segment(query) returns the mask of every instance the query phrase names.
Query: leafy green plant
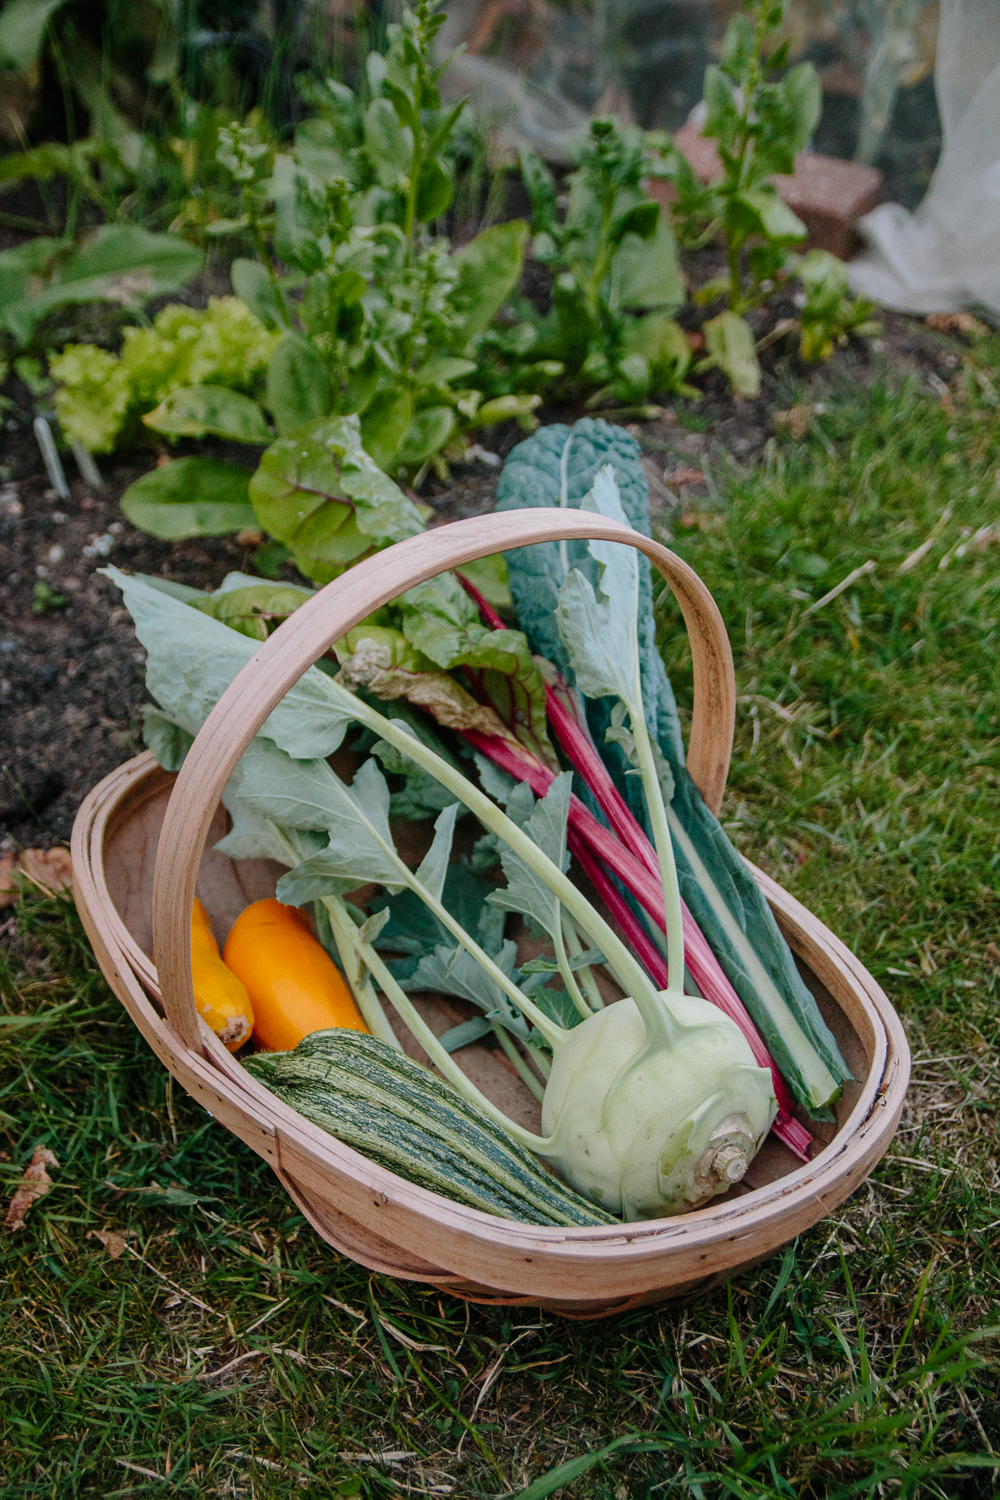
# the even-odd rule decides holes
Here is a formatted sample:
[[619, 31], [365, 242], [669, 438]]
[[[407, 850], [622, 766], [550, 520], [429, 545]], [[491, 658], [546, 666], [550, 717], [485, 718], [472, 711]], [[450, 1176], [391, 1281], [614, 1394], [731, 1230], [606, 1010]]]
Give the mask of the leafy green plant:
[[800, 326], [800, 346], [802, 357], [809, 362], [829, 358], [837, 345], [846, 345], [849, 335], [870, 336], [879, 333], [882, 326], [871, 318], [876, 306], [864, 297], [851, 297], [846, 264], [828, 252], [814, 250], [788, 263], [802, 283], [804, 294], [801, 299]]
[[781, 26], [785, 0], [749, 0], [728, 25], [719, 64], [710, 64], [705, 73], [703, 135], [716, 141], [723, 172], [707, 186], [702, 184], [681, 152], [673, 147], [667, 168], [678, 193], [673, 217], [682, 243], [690, 249], [705, 245], [722, 232], [726, 246], [729, 273], [700, 287], [695, 300], [708, 303], [723, 295], [728, 307], [704, 328], [708, 353], [700, 368], [723, 367], [740, 395], [757, 395], [760, 379], [753, 339], [744, 315], [767, 299], [784, 269], [789, 248], [805, 238], [806, 228], [780, 198], [772, 179], [775, 173], [792, 173], [796, 153], [807, 145], [820, 115], [821, 89], [813, 64], [805, 62], [786, 70], [789, 46], [786, 41], [765, 56], [767, 44]]
[[329, 79], [321, 95], [326, 113], [299, 128], [292, 153], [277, 155], [266, 179], [259, 174], [267, 152], [246, 126], [221, 132], [220, 154], [243, 193], [244, 224], [257, 250], [257, 260], [237, 259], [233, 266], [233, 288], [265, 324], [281, 335], [269, 367], [264, 401], [281, 435], [326, 418], [358, 413], [366, 449], [387, 472], [418, 473], [425, 465], [463, 455], [465, 433], [514, 415], [528, 421], [535, 401], [529, 395], [483, 403], [480, 391], [461, 382], [477, 367], [469, 353], [520, 276], [526, 230], [518, 221], [487, 230], [453, 255], [446, 240], [425, 228], [445, 212], [454, 192], [448, 149], [463, 106], [443, 109], [436, 85], [448, 62], [433, 64], [433, 39], [444, 18], [431, 0], [422, 0], [389, 29], [388, 51], [368, 56], [365, 102], [345, 86]]
[[656, 165], [646, 158], [641, 131], [603, 118], [592, 121], [588, 135], [579, 143], [576, 170], [569, 176], [567, 209], [560, 219], [556, 184], [547, 166], [531, 152], [521, 153], [522, 175], [532, 203], [533, 256], [552, 274], [552, 308], [543, 316], [524, 298], [513, 301], [517, 323], [487, 335], [483, 347], [490, 361], [475, 375], [499, 391], [544, 390], [574, 399], [587, 394], [591, 406], [634, 404], [659, 391], [682, 390], [691, 348], [670, 314], [685, 300], [673, 235], [656, 202], [646, 192], [642, 180]]
[[268, 442], [269, 433], [262, 414], [255, 403], [248, 423], [246, 401], [250, 393], [260, 394], [278, 335], [268, 330], [238, 297], [210, 298], [207, 310], [172, 303], [158, 313], [151, 326], [125, 328], [119, 356], [91, 344], [69, 344], [49, 362], [49, 372], [56, 384], [54, 403], [64, 433], [94, 452], [109, 452], [119, 443], [142, 432], [138, 418], [154, 410], [158, 417], [148, 425], [173, 436], [213, 433], [242, 437], [244, 441]]

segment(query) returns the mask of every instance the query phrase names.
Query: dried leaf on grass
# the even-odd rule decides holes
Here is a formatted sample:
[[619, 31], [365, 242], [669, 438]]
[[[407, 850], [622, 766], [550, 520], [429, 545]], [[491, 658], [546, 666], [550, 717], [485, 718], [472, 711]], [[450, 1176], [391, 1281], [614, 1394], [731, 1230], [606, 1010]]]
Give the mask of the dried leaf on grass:
[[33, 849], [24, 850], [19, 857], [11, 852], [0, 857], [0, 908], [16, 904], [20, 891], [17, 875], [24, 876], [48, 895], [72, 886], [72, 865], [69, 851], [61, 847], [55, 847], [47, 850]]
[[122, 1257], [127, 1247], [129, 1238], [135, 1238], [135, 1231], [122, 1232], [111, 1230], [106, 1231], [96, 1230], [89, 1230], [86, 1239], [97, 1239], [111, 1258], [116, 1260]]
[[59, 1163], [55, 1155], [45, 1147], [37, 1146], [19, 1186], [8, 1206], [4, 1225], [13, 1232], [23, 1228], [26, 1216], [37, 1200], [49, 1192], [53, 1184], [46, 1170], [48, 1166], [58, 1167]]

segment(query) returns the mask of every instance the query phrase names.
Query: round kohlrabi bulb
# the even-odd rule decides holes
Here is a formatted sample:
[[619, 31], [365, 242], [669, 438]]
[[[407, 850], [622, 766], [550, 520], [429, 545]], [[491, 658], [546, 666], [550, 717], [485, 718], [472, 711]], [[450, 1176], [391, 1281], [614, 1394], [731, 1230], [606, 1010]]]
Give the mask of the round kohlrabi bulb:
[[777, 1113], [770, 1071], [759, 1067], [736, 1024], [704, 999], [663, 993], [660, 997], [679, 1035], [674, 1046], [652, 1041], [633, 999], [618, 1001], [575, 1027], [557, 1050], [543, 1100], [542, 1128], [552, 1145], [546, 1156], [573, 1187], [609, 1211], [631, 1220], [677, 1214], [699, 1206], [741, 1180]]

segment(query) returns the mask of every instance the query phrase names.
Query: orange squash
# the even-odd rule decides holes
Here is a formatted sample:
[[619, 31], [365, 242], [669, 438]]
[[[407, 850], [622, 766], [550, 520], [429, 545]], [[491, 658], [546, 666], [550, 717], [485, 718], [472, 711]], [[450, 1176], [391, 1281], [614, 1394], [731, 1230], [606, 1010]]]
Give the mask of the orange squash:
[[247, 906], [233, 925], [224, 948], [223, 961], [244, 984], [253, 1004], [255, 1041], [268, 1052], [292, 1050], [305, 1036], [322, 1029], [341, 1027], [364, 1032], [368, 1030], [345, 981], [321, 945], [314, 939], [303, 911], [268, 898]]
[[254, 1024], [254, 1013], [246, 987], [226, 965], [221, 956], [205, 909], [200, 901], [195, 897], [192, 912], [192, 962], [194, 995], [198, 1012], [230, 1051], [235, 1051], [247, 1041]]

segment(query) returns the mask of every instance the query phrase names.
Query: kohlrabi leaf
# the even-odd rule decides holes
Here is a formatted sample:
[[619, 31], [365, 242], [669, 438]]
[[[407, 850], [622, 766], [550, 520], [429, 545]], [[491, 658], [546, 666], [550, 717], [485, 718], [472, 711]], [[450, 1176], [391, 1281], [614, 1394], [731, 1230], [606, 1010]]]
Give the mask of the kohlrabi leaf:
[[266, 451], [250, 485], [250, 498], [260, 524], [272, 536], [289, 547], [301, 571], [319, 583], [328, 582], [366, 554], [423, 531], [424, 523], [419, 511], [364, 450], [357, 415], [327, 418], [295, 434], [277, 439]]
[[[423, 957], [405, 986], [408, 990], [418, 992], [424, 991], [450, 995], [467, 1000], [523, 1039], [527, 1037], [529, 1028], [500, 987], [465, 949], [460, 947], [450, 948], [442, 945], [435, 948], [431, 954]], [[509, 977], [515, 974], [516, 944], [509, 941], [503, 944], [495, 960], [499, 968]]]
[[[591, 699], [612, 696], [631, 706], [635, 704], [639, 673], [637, 623], [639, 574], [636, 549], [623, 544], [592, 541], [588, 547], [601, 568], [597, 592], [581, 571], [573, 567], [560, 589], [556, 615], [560, 634], [578, 689]], [[601, 468], [590, 493], [580, 507], [625, 522], [611, 465]]]
[[513, 792], [519, 784], [513, 777], [496, 766], [494, 762], [477, 752], [474, 756], [474, 760], [482, 789], [502, 806], [506, 807]]
[[[253, 859], [271, 859], [287, 867], [291, 867], [317, 853], [326, 845], [327, 839], [323, 832], [279, 827], [238, 795], [243, 773], [243, 764], [241, 760], [221, 798], [232, 820], [232, 828], [215, 846], [216, 851], [234, 860]], [[280, 777], [284, 764], [290, 758], [270, 744], [264, 744], [274, 775]]]
[[143, 739], [148, 749], [152, 751], [158, 763], [165, 771], [174, 772], [179, 771], [188, 750], [193, 742], [193, 735], [175, 723], [165, 714], [153, 705], [148, 704], [143, 706]]
[[[446, 870], [441, 901], [447, 910], [491, 957], [502, 947], [505, 914], [488, 905], [486, 898], [495, 887], [478, 877], [464, 865], [452, 865]], [[403, 954], [416, 958], [432, 953], [435, 947], [453, 942], [451, 935], [437, 917], [413, 891], [405, 891], [392, 899], [390, 907], [391, 919], [375, 945], [381, 950]], [[377, 897], [373, 905], [377, 911], [389, 898]]]
[[[560, 931], [561, 909], [559, 900], [530, 868], [508, 848], [501, 846], [501, 863], [508, 882], [506, 887], [493, 892], [488, 899], [497, 909], [515, 912], [525, 917], [530, 924], [542, 928], [553, 941]], [[553, 781], [545, 797], [536, 802], [530, 815], [522, 825], [524, 830], [561, 871], [567, 867], [566, 832], [572, 781], [571, 773], [563, 772]], [[509, 803], [508, 814], [513, 817]]]
[[396, 748], [385, 741], [379, 741], [372, 747], [387, 773], [404, 777], [406, 784], [402, 791], [392, 792], [390, 798], [390, 816], [408, 820], [421, 820], [451, 805], [454, 796], [444, 786]]
[[243, 756], [237, 797], [263, 816], [283, 827], [329, 831], [328, 846], [296, 866], [279, 884], [279, 898], [297, 906], [331, 892], [341, 894], [371, 881], [396, 891], [404, 886], [388, 822], [389, 792], [377, 763], [368, 759], [356, 773], [353, 784], [348, 788], [324, 760], [300, 761], [281, 756], [258, 737]]
[[431, 847], [416, 871], [416, 878], [437, 902], [441, 901], [445, 879], [450, 861], [456, 819], [460, 806], [458, 802], [454, 802], [439, 815], [435, 823], [435, 832]]
[[[521, 972], [526, 975], [535, 974], [555, 974], [561, 970], [557, 960], [540, 957], [521, 965]], [[605, 962], [604, 956], [599, 949], [591, 948], [567, 960], [568, 967], [572, 971], [598, 963]]]
[[490, 1022], [480, 1015], [449, 1029], [437, 1039], [445, 1050], [451, 1053], [480, 1039], [491, 1032]]
[[[136, 633], [147, 654], [146, 685], [166, 717], [194, 736], [217, 699], [258, 648], [258, 644], [156, 587], [109, 567], [103, 571], [119, 588], [135, 623]], [[328, 677], [311, 667], [281, 700], [260, 731], [290, 754], [304, 760], [331, 754], [339, 747], [351, 719]]]

